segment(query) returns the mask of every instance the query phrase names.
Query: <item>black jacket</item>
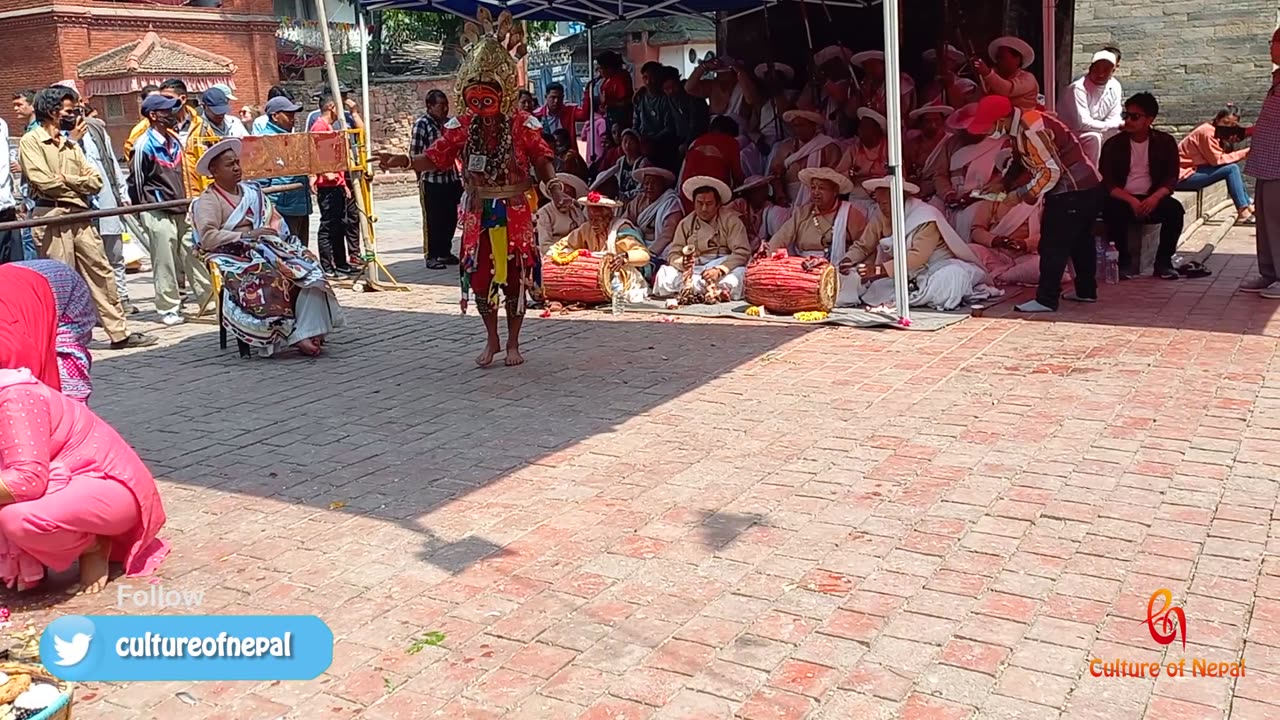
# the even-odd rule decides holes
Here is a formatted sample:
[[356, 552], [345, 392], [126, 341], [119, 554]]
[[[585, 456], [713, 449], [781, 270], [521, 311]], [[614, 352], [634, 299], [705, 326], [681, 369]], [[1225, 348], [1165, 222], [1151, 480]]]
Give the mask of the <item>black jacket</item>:
[[[1178, 146], [1173, 136], [1167, 133], [1152, 129], [1148, 141], [1149, 170], [1152, 181], [1151, 193], [1164, 186], [1171, 194], [1178, 182], [1180, 172]], [[1131, 143], [1128, 133], [1120, 133], [1107, 140], [1102, 147], [1100, 162], [1100, 169], [1104, 186], [1108, 192], [1116, 188], [1123, 188], [1127, 182], [1131, 161]]]

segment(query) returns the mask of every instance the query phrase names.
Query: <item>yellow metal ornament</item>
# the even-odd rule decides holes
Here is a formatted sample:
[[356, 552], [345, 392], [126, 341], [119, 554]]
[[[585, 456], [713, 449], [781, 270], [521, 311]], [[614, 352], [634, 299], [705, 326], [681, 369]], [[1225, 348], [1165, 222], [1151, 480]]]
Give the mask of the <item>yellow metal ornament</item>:
[[527, 53], [522, 26], [514, 21], [509, 11], [504, 10], [495, 22], [490, 12], [483, 7], [478, 11], [476, 22], [468, 21], [464, 27], [463, 40], [467, 45], [465, 54], [458, 71], [455, 84], [456, 91], [455, 104], [460, 108], [467, 107], [463, 95], [467, 87], [482, 83], [492, 84], [500, 88], [502, 94], [501, 107], [502, 114], [509, 117], [516, 104], [519, 88], [518, 84], [517, 61]]

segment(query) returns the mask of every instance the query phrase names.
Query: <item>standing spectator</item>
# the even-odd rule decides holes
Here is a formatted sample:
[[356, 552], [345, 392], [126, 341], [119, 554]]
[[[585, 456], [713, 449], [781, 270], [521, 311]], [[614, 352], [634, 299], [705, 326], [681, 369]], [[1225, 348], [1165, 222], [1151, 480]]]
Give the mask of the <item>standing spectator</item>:
[[[140, 108], [139, 114], [140, 118], [131, 130], [122, 147], [124, 160], [128, 163], [132, 160], [133, 148], [138, 139], [150, 129], [150, 122]], [[152, 95], [159, 94], [160, 90], [159, 85], [149, 84], [143, 86], [139, 91], [139, 101], [140, 107]]]
[[[39, 218], [52, 218], [90, 209], [92, 196], [102, 189], [103, 179], [89, 163], [77, 143], [87, 131], [87, 121], [73, 113], [77, 94], [66, 88], [48, 88], [37, 93], [34, 105], [38, 126], [25, 134], [20, 142], [20, 158], [28, 179], [34, 205], [33, 216]], [[111, 349], [148, 346], [156, 343], [155, 338], [138, 333], [129, 333], [115, 288], [114, 278], [101, 241], [90, 222], [82, 220], [38, 227], [32, 232], [42, 255], [75, 268], [88, 285], [102, 325], [109, 337]]]
[[[458, 221], [458, 206], [462, 193], [460, 177], [455, 166], [445, 170], [419, 172], [418, 178], [423, 220], [423, 252], [426, 268], [438, 270], [459, 263], [459, 258], [452, 253], [452, 244]], [[411, 157], [420, 155], [442, 136], [443, 127], [449, 117], [449, 100], [445, 93], [437, 89], [429, 92], [426, 98], [426, 113], [415, 122], [410, 148]]]
[[537, 102], [532, 92], [527, 89], [519, 89], [517, 96], [517, 108], [528, 113], [533, 114], [537, 108]]
[[[272, 199], [278, 212], [284, 219], [292, 235], [296, 236], [303, 246], [309, 246], [310, 236], [310, 215], [312, 208], [309, 182], [306, 176], [287, 176], [260, 180], [259, 184], [264, 187], [300, 183], [302, 188], [273, 194]], [[302, 106], [286, 97], [280, 96], [268, 101], [264, 109], [268, 122], [259, 134], [265, 136], [294, 133], [297, 113], [302, 110]]]
[[1030, 181], [1008, 192], [1030, 205], [1044, 197], [1040, 251], [1040, 278], [1036, 299], [1016, 306], [1017, 310], [1030, 313], [1056, 312], [1060, 300], [1062, 276], [1069, 259], [1073, 262], [1076, 272], [1075, 291], [1067, 295], [1067, 299], [1080, 302], [1097, 302], [1095, 246], [1092, 231], [1100, 201], [1100, 179], [1096, 169], [1084, 156], [1077, 139], [1061, 121], [1050, 114], [1016, 108], [1008, 97], [990, 94], [979, 102], [966, 130], [974, 136], [1008, 137], [1012, 139], [1015, 158], [1029, 174]]
[[633, 129], [639, 134], [646, 151], [664, 139], [674, 136], [674, 128], [667, 99], [662, 90], [665, 67], [657, 61], [649, 61], [640, 68], [643, 85], [635, 95]]
[[[16, 220], [19, 200], [17, 182], [22, 167], [10, 153], [8, 126], [4, 120], [0, 118], [0, 222], [10, 222]], [[0, 264], [23, 260], [25, 256], [22, 244], [21, 230], [2, 230], [0, 234]]]
[[200, 112], [207, 137], [221, 139], [229, 137], [242, 138], [249, 134], [242, 121], [231, 112], [231, 102], [237, 98], [214, 86], [201, 95], [201, 108]]
[[1218, 127], [1233, 128], [1239, 126], [1239, 115], [1234, 105], [1229, 105], [1218, 111], [1213, 120], [1197, 127], [1179, 143], [1180, 181], [1176, 189], [1180, 191], [1194, 191], [1203, 189], [1219, 182], [1226, 182], [1228, 192], [1237, 210], [1237, 223], [1253, 224], [1256, 220], [1254, 213], [1253, 200], [1249, 195], [1239, 163], [1248, 157], [1249, 148], [1227, 152], [1218, 136]]
[[[262, 135], [267, 134], [265, 131], [270, 120], [264, 105], [263, 114], [252, 121], [250, 131], [250, 135]], [[281, 86], [273, 86], [268, 90], [267, 103], [278, 97], [283, 97], [291, 101], [293, 100], [292, 96], [286, 89]]]
[[676, 133], [675, 142], [663, 144], [662, 151], [651, 158], [658, 166], [677, 172], [689, 147], [695, 139], [707, 131], [710, 119], [709, 107], [706, 100], [688, 94], [677, 69], [668, 67], [663, 80], [663, 91], [668, 100]]
[[[345, 246], [347, 216], [346, 205], [351, 193], [341, 173], [329, 173], [313, 176], [312, 187], [316, 194], [320, 215], [317, 237], [321, 267], [327, 278], [334, 279], [339, 274], [349, 274], [354, 271], [349, 264]], [[321, 114], [311, 126], [310, 132], [323, 133], [334, 131], [338, 110], [337, 103], [331, 95], [324, 95], [321, 100]]]
[[[344, 213], [345, 251], [335, 251], [340, 256], [345, 252], [347, 265], [357, 271], [363, 267], [361, 244], [361, 218], [356, 196], [356, 188], [354, 180], [350, 172], [344, 172], [342, 176], [347, 189]], [[343, 96], [344, 130], [363, 130], [365, 126], [356, 102], [347, 95], [353, 91], [349, 86], [343, 85], [339, 87]], [[308, 132], [320, 132], [314, 128], [323, 112], [325, 99], [331, 97], [331, 93], [326, 90], [318, 98], [319, 108], [308, 115], [306, 127]], [[349, 151], [354, 159], [359, 150], [355, 134], [349, 134]], [[330, 131], [337, 131], [336, 116], [330, 122]]]
[[[108, 209], [131, 205], [126, 177], [117, 158], [104, 122], [90, 117], [87, 122], [87, 132], [79, 143], [88, 160], [103, 179], [103, 189], [97, 193], [94, 206], [99, 209]], [[117, 293], [125, 316], [137, 311], [129, 300], [123, 251], [123, 235], [125, 231], [123, 216], [113, 216], [96, 219], [93, 223], [102, 240], [105, 253], [112, 268]]]
[[1100, 50], [1093, 56], [1087, 73], [1070, 85], [1071, 100], [1063, 103], [1061, 118], [1068, 127], [1077, 134], [1086, 157], [1097, 166], [1100, 161], [1101, 149], [1104, 143], [1119, 132], [1124, 122], [1121, 117], [1123, 92], [1119, 81], [1114, 78], [1114, 73], [1119, 61], [1118, 56], [1107, 50]]
[[252, 124], [255, 118], [259, 116], [259, 111], [256, 105], [243, 105], [239, 112], [239, 118], [242, 124], [247, 128]]
[[[1277, 273], [1277, 263], [1280, 259], [1280, 70], [1272, 73], [1272, 83], [1254, 128], [1250, 150], [1244, 173], [1256, 179], [1256, 205], [1257, 221], [1256, 240], [1259, 275], [1242, 283], [1240, 289], [1246, 292], [1257, 292], [1268, 299], [1280, 299], [1280, 277]], [[1270, 54], [1273, 65], [1280, 65], [1280, 28], [1274, 32], [1270, 42]]]
[[[133, 199], [138, 204], [171, 201], [186, 197], [184, 146], [174, 128], [184, 108], [180, 99], [163, 94], [149, 96], [141, 107], [150, 122], [150, 129], [136, 142], [131, 167], [131, 188]], [[204, 305], [210, 293], [210, 280], [207, 268], [197, 260], [187, 239], [190, 231], [185, 207], [142, 212], [141, 218], [149, 243], [155, 291], [155, 307], [165, 325], [172, 326], [182, 324], [185, 320], [181, 313], [182, 304], [178, 284], [179, 272], [184, 274], [195, 293], [195, 302]]]
[[22, 132], [24, 134], [36, 128], [39, 124], [35, 117], [33, 102], [36, 94], [36, 90], [24, 90], [13, 94], [13, 109], [18, 122], [16, 126], [24, 128]]
[[[588, 167], [576, 148], [570, 141], [568, 132], [562, 128], [554, 133], [552, 145], [554, 153], [554, 166], [557, 173], [566, 173], [574, 175], [586, 181], [588, 173]], [[607, 146], [600, 149], [601, 157], [607, 150]]]
[[1173, 135], [1151, 128], [1160, 110], [1156, 98], [1149, 93], [1138, 93], [1125, 102], [1123, 132], [1107, 141], [1102, 148], [1101, 165], [1104, 187], [1108, 193], [1103, 208], [1108, 240], [1119, 250], [1121, 271], [1129, 267], [1128, 229], [1132, 223], [1161, 224], [1160, 240], [1155, 262], [1156, 277], [1176, 280], [1180, 277], [1171, 262], [1184, 226], [1185, 209], [1173, 196], [1178, 179], [1178, 147]]
[[[191, 106], [185, 81], [171, 77], [160, 84], [160, 94], [178, 100], [179, 104], [175, 112], [175, 124], [172, 128], [184, 148], [189, 147], [190, 138], [199, 138], [206, 135], [203, 120]], [[182, 154], [184, 186], [189, 197], [193, 198], [199, 195], [209, 181], [197, 171], [198, 158], [194, 152]]]
[[568, 132], [572, 143], [576, 146], [577, 140], [576, 122], [588, 120], [588, 115], [585, 105], [565, 104], [564, 99], [565, 94], [563, 85], [559, 83], [552, 83], [547, 86], [544, 105], [534, 110], [533, 115], [541, 120], [543, 135], [553, 135], [557, 130], [564, 129]]
[[596, 72], [599, 79], [592, 84], [598, 84], [598, 96], [604, 107], [604, 112], [608, 126], [619, 125], [624, 128], [629, 127], [632, 120], [633, 88], [630, 74], [626, 71], [622, 58], [617, 52], [605, 51], [596, 56]]

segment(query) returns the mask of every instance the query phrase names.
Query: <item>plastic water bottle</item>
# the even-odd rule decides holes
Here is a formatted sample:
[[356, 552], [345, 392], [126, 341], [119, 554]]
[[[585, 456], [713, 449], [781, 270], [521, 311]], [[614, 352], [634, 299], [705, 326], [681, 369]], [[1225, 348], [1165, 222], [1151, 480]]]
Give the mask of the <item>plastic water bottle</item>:
[[1106, 284], [1118, 284], [1120, 276], [1119, 271], [1119, 253], [1114, 243], [1109, 243], [1105, 255], [1105, 274], [1104, 276]]
[[1099, 281], [1106, 282], [1107, 272], [1107, 261], [1106, 256], [1108, 244], [1101, 235], [1095, 234], [1095, 276]]
[[611, 286], [612, 293], [611, 308], [612, 315], [617, 316], [623, 314], [623, 301], [624, 287], [620, 273], [614, 273], [612, 277]]

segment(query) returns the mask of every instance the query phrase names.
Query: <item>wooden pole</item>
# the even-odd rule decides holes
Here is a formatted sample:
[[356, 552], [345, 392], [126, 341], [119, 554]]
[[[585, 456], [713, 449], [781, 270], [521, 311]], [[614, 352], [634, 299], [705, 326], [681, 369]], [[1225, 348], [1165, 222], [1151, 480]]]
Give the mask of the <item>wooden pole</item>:
[[[131, 205], [114, 208], [89, 210], [50, 217], [32, 218], [6, 222], [0, 222], [0, 232], [28, 228], [63, 224], [82, 221], [133, 214], [150, 211], [182, 208], [188, 206], [192, 199], [184, 198], [175, 200], [152, 203]], [[306, 186], [300, 183], [291, 183], [262, 189], [265, 194], [273, 194], [300, 189]]]

